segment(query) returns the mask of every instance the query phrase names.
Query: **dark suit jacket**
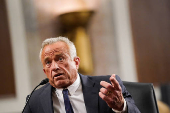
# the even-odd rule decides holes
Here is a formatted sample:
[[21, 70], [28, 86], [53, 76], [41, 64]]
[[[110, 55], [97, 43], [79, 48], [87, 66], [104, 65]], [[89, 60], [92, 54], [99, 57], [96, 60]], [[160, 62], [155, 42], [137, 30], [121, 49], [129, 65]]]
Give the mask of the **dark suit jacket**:
[[[110, 82], [109, 80], [110, 76], [86, 76], [79, 74], [81, 79], [82, 86], [84, 98], [87, 113], [114, 113], [111, 108], [109, 108], [105, 101], [104, 101], [100, 98], [98, 92], [99, 94], [100, 87], [101, 89], [100, 81], [105, 81]], [[48, 83], [41, 88], [35, 91], [30, 99], [29, 103], [28, 103], [24, 112], [25, 113], [53, 113], [53, 106], [52, 95], [53, 87]], [[134, 101], [131, 96], [126, 89], [121, 80], [117, 75], [116, 78], [118, 81], [122, 89], [122, 93], [127, 103], [128, 109], [128, 113], [140, 113], [137, 107], [135, 106]]]

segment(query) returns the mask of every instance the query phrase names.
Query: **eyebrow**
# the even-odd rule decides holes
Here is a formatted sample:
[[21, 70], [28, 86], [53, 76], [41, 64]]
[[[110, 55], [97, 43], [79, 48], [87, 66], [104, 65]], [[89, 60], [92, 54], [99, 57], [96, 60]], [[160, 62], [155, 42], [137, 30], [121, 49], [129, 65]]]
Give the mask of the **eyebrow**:
[[65, 54], [61, 53], [60, 54], [56, 54], [55, 57], [62, 56], [67, 56]]
[[[63, 56], [67, 56], [65, 54], [61, 53], [60, 54], [56, 54], [55, 57]], [[45, 57], [45, 59], [43, 61], [45, 62], [50, 59], [49, 57]]]
[[49, 59], [51, 58], [47, 57], [43, 60], [45, 62]]

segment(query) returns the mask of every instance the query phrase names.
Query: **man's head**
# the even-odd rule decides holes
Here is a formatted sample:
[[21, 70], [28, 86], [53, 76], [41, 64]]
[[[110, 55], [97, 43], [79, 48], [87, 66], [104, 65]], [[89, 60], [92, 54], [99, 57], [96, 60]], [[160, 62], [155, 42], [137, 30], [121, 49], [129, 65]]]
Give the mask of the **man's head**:
[[42, 43], [42, 47], [40, 53], [40, 59], [43, 65], [43, 70], [44, 72], [47, 76], [51, 85], [56, 88], [65, 88], [72, 84], [76, 79], [78, 70], [80, 62], [79, 56], [78, 58], [76, 54], [76, 49], [73, 43], [66, 38], [64, 37], [58, 37], [56, 38], [51, 38], [47, 39]]

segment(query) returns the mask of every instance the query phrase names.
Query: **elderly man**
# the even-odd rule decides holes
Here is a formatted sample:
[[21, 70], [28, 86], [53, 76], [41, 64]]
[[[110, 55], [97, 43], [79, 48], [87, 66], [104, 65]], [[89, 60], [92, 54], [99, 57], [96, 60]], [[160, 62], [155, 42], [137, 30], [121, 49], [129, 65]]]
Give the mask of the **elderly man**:
[[42, 63], [44, 72], [49, 80], [49, 82], [41, 88], [35, 91], [30, 99], [29, 103], [28, 103], [24, 112], [25, 113], [74, 113], [115, 113], [140, 113], [138, 109], [135, 105], [133, 100], [131, 96], [126, 89], [121, 80], [117, 75], [105, 76], [85, 76], [78, 73], [79, 63], [80, 65], [80, 58], [76, 54], [76, 49], [74, 45], [68, 38], [62, 37], [58, 37], [56, 38], [51, 38], [47, 39], [42, 43], [42, 47], [40, 53], [40, 59]]

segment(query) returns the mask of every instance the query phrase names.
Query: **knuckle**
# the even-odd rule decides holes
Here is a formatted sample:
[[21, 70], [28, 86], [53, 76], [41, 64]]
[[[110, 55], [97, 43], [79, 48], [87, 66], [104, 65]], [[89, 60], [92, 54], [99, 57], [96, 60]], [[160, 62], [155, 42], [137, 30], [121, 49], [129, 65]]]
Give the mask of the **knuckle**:
[[107, 90], [104, 90], [104, 94], [108, 93], [107, 92]]

